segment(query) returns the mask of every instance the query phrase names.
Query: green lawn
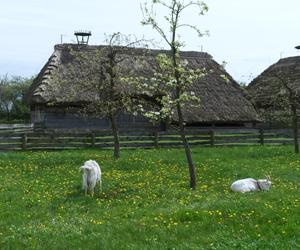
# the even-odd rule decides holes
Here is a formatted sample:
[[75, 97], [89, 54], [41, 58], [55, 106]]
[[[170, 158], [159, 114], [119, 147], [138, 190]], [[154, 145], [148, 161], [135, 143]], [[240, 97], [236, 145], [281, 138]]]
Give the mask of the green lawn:
[[[113, 151], [88, 150], [45, 152], [22, 152], [0, 153], [0, 249], [151, 249], [300, 249], [300, 157], [293, 154], [291, 146], [258, 147], [210, 148], [193, 148], [193, 156], [197, 167], [198, 185], [196, 192], [188, 189], [188, 174], [183, 149], [141, 150], [122, 150], [122, 159], [114, 161], [111, 156]], [[81, 189], [81, 174], [78, 169], [84, 161], [90, 159], [98, 160], [103, 172], [103, 193], [96, 192], [94, 197], [85, 197]], [[266, 174], [271, 175], [273, 184], [269, 192], [238, 194], [230, 192], [230, 185], [235, 179], [248, 177], [259, 178]]]

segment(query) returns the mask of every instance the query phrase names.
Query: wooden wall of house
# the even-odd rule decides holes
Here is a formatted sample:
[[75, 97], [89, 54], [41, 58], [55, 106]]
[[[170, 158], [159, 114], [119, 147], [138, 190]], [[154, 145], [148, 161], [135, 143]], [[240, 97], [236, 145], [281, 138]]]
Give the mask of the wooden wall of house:
[[[111, 129], [110, 123], [107, 118], [98, 118], [84, 117], [77, 113], [61, 107], [52, 107], [34, 106], [31, 110], [32, 123], [34, 123], [35, 128], [52, 129], [63, 129], [67, 130], [71, 129], [86, 130], [107, 130]], [[167, 124], [169, 125], [163, 123], [155, 126], [145, 118], [142, 115], [136, 116], [129, 114], [122, 113], [118, 116], [117, 120], [120, 130], [152, 130], [156, 127], [159, 131], [171, 130], [176, 128], [176, 124]], [[226, 128], [239, 128], [246, 127], [250, 128], [254, 125], [251, 123], [236, 122], [236, 123], [231, 122], [227, 123], [208, 123], [198, 122], [200, 123], [187, 124], [186, 126], [190, 129], [203, 129]]]
[[[66, 110], [68, 109], [53, 107], [39, 107], [35, 106], [34, 109], [31, 109], [31, 115], [32, 123], [34, 123], [35, 127], [47, 129], [75, 129], [94, 130], [109, 129], [111, 128], [109, 119], [103, 118], [84, 117], [78, 113]], [[117, 119], [120, 129], [126, 130], [143, 129], [148, 129], [153, 128], [153, 124], [140, 115], [136, 116], [129, 114], [124, 113], [120, 113]]]

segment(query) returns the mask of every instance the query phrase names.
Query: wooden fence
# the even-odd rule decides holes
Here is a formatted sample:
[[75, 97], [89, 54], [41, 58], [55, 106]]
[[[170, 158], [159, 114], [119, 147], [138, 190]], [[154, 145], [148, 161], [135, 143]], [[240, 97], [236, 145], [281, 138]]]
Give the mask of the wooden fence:
[[0, 133], [11, 132], [24, 132], [33, 131], [33, 124], [0, 124]]
[[[9, 150], [30, 150], [65, 149], [88, 148], [112, 148], [114, 142], [110, 131], [87, 132], [77, 133], [40, 132], [35, 132], [31, 129], [27, 128], [27, 130], [6, 130], [0, 129], [0, 151]], [[187, 136], [191, 146], [197, 145], [206, 146], [229, 146], [252, 145], [276, 145], [289, 144], [293, 143], [292, 134], [291, 130], [268, 130], [246, 129], [222, 129], [209, 131], [199, 130], [187, 130]], [[175, 131], [163, 132], [136, 132], [124, 132], [120, 133], [120, 139], [121, 147], [138, 148], [176, 147], [182, 146], [180, 135]]]

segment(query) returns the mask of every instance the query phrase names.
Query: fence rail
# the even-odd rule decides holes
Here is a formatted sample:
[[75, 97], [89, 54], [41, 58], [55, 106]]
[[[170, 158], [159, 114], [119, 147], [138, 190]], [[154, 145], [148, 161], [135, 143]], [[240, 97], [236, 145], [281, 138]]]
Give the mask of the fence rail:
[[0, 124], [0, 136], [5, 135], [15, 134], [28, 132], [32, 132], [33, 130], [33, 124]]
[[[90, 147], [103, 148], [109, 148], [113, 147], [114, 141], [110, 131], [86, 132], [77, 133], [47, 132], [34, 132], [31, 128], [4, 129], [0, 129], [0, 151], [11, 150], [66, 149], [86, 148]], [[208, 131], [198, 130], [187, 130], [187, 137], [191, 146], [199, 145], [204, 146], [229, 146], [252, 145], [273, 145], [292, 144], [293, 142], [291, 129], [279, 130], [236, 129], [223, 129], [221, 130]], [[160, 132], [149, 132], [120, 132], [120, 141], [121, 147], [139, 148], [174, 147], [178, 147], [182, 145], [181, 139], [176, 131]]]

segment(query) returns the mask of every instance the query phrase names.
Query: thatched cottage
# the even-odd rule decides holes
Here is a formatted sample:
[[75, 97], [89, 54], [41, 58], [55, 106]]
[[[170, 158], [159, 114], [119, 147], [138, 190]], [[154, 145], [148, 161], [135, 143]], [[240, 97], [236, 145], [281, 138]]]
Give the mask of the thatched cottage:
[[[41, 125], [46, 128], [78, 128], [101, 129], [109, 128], [109, 121], [105, 118], [83, 118], [74, 111], [74, 107], [79, 108], [88, 101], [92, 101], [93, 97], [93, 93], [88, 94], [83, 92], [71, 97], [67, 93], [72, 92], [73, 84], [80, 84], [77, 80], [76, 74], [67, 74], [67, 71], [77, 72], [81, 72], [80, 64], [74, 62], [74, 55], [71, 55], [71, 50], [78, 48], [79, 45], [71, 44], [55, 45], [54, 52], [33, 82], [25, 99], [30, 106], [32, 123]], [[198, 108], [184, 108], [184, 116], [187, 126], [243, 126], [247, 123], [255, 122], [258, 118], [258, 116], [250, 101], [246, 98], [243, 91], [240, 87], [226, 71], [207, 53], [189, 51], [187, 52], [181, 52], [181, 58], [186, 59], [190, 68], [205, 68], [207, 73], [206, 76], [194, 82], [192, 88], [198, 97], [200, 97], [201, 104]], [[155, 57], [160, 53], [168, 53], [168, 51], [160, 50], [148, 50], [145, 54], [145, 49], [137, 48], [131, 48], [129, 55], [127, 49], [119, 55], [127, 58], [124, 65], [144, 74], [151, 71], [143, 68], [143, 67], [150, 68], [155, 64]], [[121, 113], [118, 119], [121, 129], [132, 128], [130, 129], [152, 127], [151, 123], [141, 116], [134, 116], [129, 114]], [[98, 59], [92, 58], [97, 50], [105, 48], [105, 46], [92, 46], [86, 45], [80, 47], [80, 51], [89, 55], [90, 59], [90, 63], [96, 64]], [[83, 80], [88, 81], [100, 74], [95, 72], [94, 74], [86, 75]], [[141, 69], [140, 61], [144, 61], [143, 66]]]
[[[269, 67], [264, 71], [257, 77], [248, 85], [247, 89], [250, 95], [256, 106], [260, 109], [264, 108], [268, 108], [281, 109], [283, 104], [277, 101], [281, 99], [288, 94], [286, 89], [286, 85], [296, 92], [296, 91], [300, 90], [300, 56], [295, 56], [281, 59], [277, 62]], [[300, 101], [300, 94], [299, 99]]]
[[291, 98], [294, 99], [299, 108], [300, 100], [300, 56], [295, 56], [281, 59], [277, 62], [269, 67], [250, 83], [247, 88], [249, 94], [258, 110], [262, 115], [271, 127], [279, 125], [278, 121], [288, 120], [291, 113]]

